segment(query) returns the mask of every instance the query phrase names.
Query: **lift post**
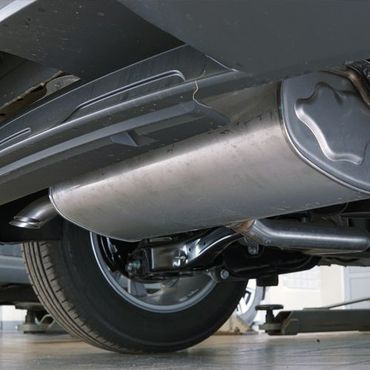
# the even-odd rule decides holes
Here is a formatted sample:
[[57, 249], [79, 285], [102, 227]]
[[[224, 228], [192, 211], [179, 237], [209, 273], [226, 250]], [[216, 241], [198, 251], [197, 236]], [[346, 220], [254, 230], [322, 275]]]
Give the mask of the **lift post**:
[[370, 301], [370, 297], [352, 301], [344, 302], [329, 306], [314, 308], [308, 308], [301, 310], [281, 311], [275, 316], [273, 313], [274, 310], [282, 309], [283, 305], [262, 305], [256, 306], [256, 311], [266, 311], [266, 322], [258, 327], [270, 335], [296, 335], [300, 333], [329, 332], [342, 331], [370, 331], [370, 309], [333, 309], [339, 307], [362, 302]]

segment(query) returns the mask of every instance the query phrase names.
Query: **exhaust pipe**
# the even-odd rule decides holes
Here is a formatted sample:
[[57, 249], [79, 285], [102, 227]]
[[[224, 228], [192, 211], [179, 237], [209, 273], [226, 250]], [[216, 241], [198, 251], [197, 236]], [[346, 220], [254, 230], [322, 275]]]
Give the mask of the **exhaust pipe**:
[[17, 227], [29, 229], [39, 229], [58, 215], [58, 214], [49, 199], [47, 195], [36, 200], [31, 203], [18, 214], [10, 221], [10, 225]]
[[[213, 253], [218, 249], [223, 249], [233, 241], [237, 241], [243, 236], [262, 246], [291, 250], [301, 250], [308, 254], [311, 249], [313, 254], [317, 255], [350, 253], [363, 252], [370, 248], [370, 237], [367, 233], [351, 228], [344, 229], [333, 226], [327, 226], [281, 220], [248, 220], [240, 224], [227, 228], [219, 228], [204, 238], [193, 240], [185, 250], [183, 245], [176, 245], [181, 252], [192, 251], [186, 258], [186, 264], [188, 265], [201, 258], [205, 253]], [[13, 226], [29, 229], [39, 229], [52, 219], [58, 215], [50, 200], [45, 196], [31, 203], [24, 209], [9, 223]], [[172, 256], [176, 248], [172, 250], [168, 246], [160, 248], [156, 247], [152, 253], [163, 254], [163, 250]]]
[[[276, 84], [250, 89], [242, 89], [214, 98], [212, 108], [229, 118], [231, 123], [226, 127], [176, 143], [78, 177], [51, 187], [49, 197], [56, 211], [67, 220], [98, 234], [122, 240], [132, 241], [225, 225], [234, 225], [246, 219], [259, 219], [368, 198], [370, 191], [370, 178], [367, 159], [368, 143], [370, 139], [370, 112], [353, 86], [345, 77], [327, 73], [315, 73]], [[328, 248], [351, 249], [351, 243], [361, 249], [367, 247], [367, 240], [325, 230], [314, 236], [318, 229], [290, 230], [282, 225], [276, 228], [265, 221], [256, 221], [250, 231], [251, 235], [263, 242], [275, 243], [287, 248], [292, 246], [313, 247], [319, 238]], [[360, 112], [355, 121], [351, 115], [341, 113], [344, 108], [346, 112]], [[338, 121], [342, 124], [333, 127]]]
[[320, 254], [335, 254], [359, 252], [366, 251], [370, 246], [370, 236], [362, 231], [354, 228], [340, 228], [333, 226], [320, 225], [282, 220], [250, 220], [232, 228], [234, 231], [241, 234], [263, 246], [269, 247], [269, 246], [292, 250], [292, 249], [309, 251], [312, 250], [315, 255]]
[[[307, 253], [311, 249], [315, 255], [336, 254], [362, 252], [370, 248], [370, 237], [368, 234], [353, 228], [340, 228], [333, 226], [328, 226], [282, 220], [247, 220], [247, 221], [229, 228], [220, 228], [215, 232], [216, 238], [208, 238], [195, 240], [200, 245], [193, 249], [192, 259], [188, 257], [188, 263], [201, 257], [206, 252], [219, 248], [219, 245], [226, 247], [230, 242], [230, 240], [237, 240], [243, 236], [254, 241], [261, 246], [272, 247], [277, 247], [281, 249], [296, 250], [302, 250]], [[39, 229], [59, 214], [56, 211], [47, 196], [45, 196], [31, 203], [18, 214], [14, 218], [10, 223], [12, 226], [29, 229]], [[220, 236], [219, 234], [220, 229], [222, 231]], [[180, 246], [181, 250], [184, 248]]]

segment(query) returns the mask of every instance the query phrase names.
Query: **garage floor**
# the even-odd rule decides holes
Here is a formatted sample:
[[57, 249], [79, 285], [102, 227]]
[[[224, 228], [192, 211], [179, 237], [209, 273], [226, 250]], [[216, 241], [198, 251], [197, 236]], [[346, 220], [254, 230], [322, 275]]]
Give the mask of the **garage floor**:
[[19, 369], [25, 370], [42, 369], [143, 369], [262, 369], [270, 368], [279, 369], [330, 369], [337, 368], [370, 369], [370, 333], [351, 333], [304, 335], [296, 337], [269, 337], [263, 334], [236, 336], [215, 336], [194, 348], [176, 353], [156, 355], [120, 355], [97, 349], [64, 335], [55, 336], [27, 335], [0, 332], [0, 369], [8, 370]]

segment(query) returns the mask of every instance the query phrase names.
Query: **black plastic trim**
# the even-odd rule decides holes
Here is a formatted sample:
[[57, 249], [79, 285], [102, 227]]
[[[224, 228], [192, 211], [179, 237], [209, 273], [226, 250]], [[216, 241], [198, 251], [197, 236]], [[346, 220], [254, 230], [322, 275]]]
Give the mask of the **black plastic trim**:
[[228, 123], [229, 119], [210, 104], [204, 103], [216, 96], [248, 85], [248, 76], [228, 69], [187, 46], [183, 46], [122, 69], [85, 84], [79, 83], [54, 97], [45, 99], [17, 118], [10, 121], [0, 127], [0, 204], [5, 203], [48, 187], [56, 183], [77, 175], [142, 153], [219, 127]]

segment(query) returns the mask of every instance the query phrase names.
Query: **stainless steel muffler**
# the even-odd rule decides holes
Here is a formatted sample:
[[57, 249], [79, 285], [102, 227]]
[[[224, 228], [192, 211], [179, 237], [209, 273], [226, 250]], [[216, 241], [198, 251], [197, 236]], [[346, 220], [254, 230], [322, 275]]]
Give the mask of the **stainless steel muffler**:
[[[326, 73], [319, 73], [284, 82], [282, 86], [273, 84], [261, 88], [245, 89], [211, 102], [218, 111], [230, 118], [230, 125], [133, 158], [59, 184], [50, 189], [50, 198], [58, 213], [75, 224], [102, 235], [124, 240], [135, 240], [236, 223], [247, 219], [258, 219], [357, 200], [369, 197], [367, 151], [364, 143], [370, 141], [370, 115], [359, 118], [355, 125], [361, 125], [361, 137], [367, 136], [367, 141], [357, 137], [355, 130], [350, 136], [352, 117], [343, 116], [338, 128], [341, 138], [330, 128], [339, 122], [328, 122], [329, 113], [338, 118], [335, 105], [339, 98], [340, 110], [346, 105], [352, 110], [363, 103], [351, 83], [342, 77]], [[351, 99], [345, 99], [346, 93], [351, 94]], [[231, 109], [226, 102], [234, 102]], [[244, 93], [247, 99], [241, 99]]]

